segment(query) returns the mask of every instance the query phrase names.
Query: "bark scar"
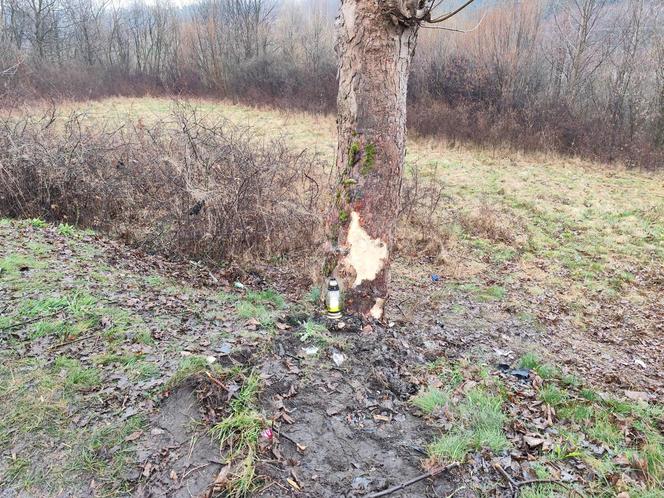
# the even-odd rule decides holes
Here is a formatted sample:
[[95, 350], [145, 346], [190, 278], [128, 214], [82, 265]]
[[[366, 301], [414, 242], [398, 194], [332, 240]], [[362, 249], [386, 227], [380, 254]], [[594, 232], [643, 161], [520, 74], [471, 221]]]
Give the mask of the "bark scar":
[[353, 287], [358, 287], [364, 280], [372, 281], [384, 267], [388, 257], [388, 248], [386, 243], [379, 239], [373, 239], [360, 224], [360, 215], [355, 210], [351, 214], [351, 220], [348, 232], [347, 241], [349, 248], [349, 252], [345, 259], [346, 265], [350, 267], [354, 270], [356, 276]]

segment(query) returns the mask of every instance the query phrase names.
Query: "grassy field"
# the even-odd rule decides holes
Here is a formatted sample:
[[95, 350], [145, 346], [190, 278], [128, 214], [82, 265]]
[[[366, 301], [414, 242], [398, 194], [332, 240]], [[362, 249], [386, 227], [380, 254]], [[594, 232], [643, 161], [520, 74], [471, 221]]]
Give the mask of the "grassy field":
[[[661, 275], [664, 270], [664, 175], [595, 164], [549, 154], [524, 154], [511, 151], [455, 147], [440, 141], [412, 138], [407, 147], [407, 175], [417, 169], [422, 178], [441, 188], [442, 200], [436, 212], [433, 225], [413, 233], [410, 226], [403, 228], [400, 248], [403, 255], [427, 256], [432, 272], [444, 275], [452, 285], [481, 294], [486, 287], [499, 298], [517, 297], [520, 302], [537, 302], [548, 294], [554, 294], [558, 300], [556, 306], [582, 330], [593, 326], [599, 302], [625, 302], [645, 309], [662, 299]], [[295, 149], [315, 151], [331, 165], [334, 159], [335, 124], [332, 116], [318, 116], [215, 102], [197, 101], [192, 104], [208, 120], [227, 119], [236, 125], [247, 126], [266, 138], [281, 137]], [[166, 118], [174, 102], [167, 99], [113, 99], [100, 102], [66, 105], [59, 113], [82, 112], [92, 127], [105, 120], [118, 123], [145, 123]], [[518, 312], [543, 316], [548, 314], [525, 305]], [[655, 322], [643, 325], [652, 333]]]
[[[4, 345], [0, 375], [0, 488], [48, 496], [63, 492], [123, 497], [141, 484], [184, 480], [199, 466], [188, 460], [197, 440], [213, 435], [212, 455], [201, 453], [201, 468], [218, 456], [220, 443], [244, 441], [240, 457], [249, 464], [231, 482], [248, 489], [260, 459], [259, 433], [275, 420], [267, 399], [255, 400], [274, 372], [292, 381], [280, 393], [296, 415], [283, 426], [312, 431], [297, 415], [320, 412], [321, 432], [337, 413], [321, 407], [319, 387], [340, 373], [331, 352], [346, 354], [346, 384], [373, 387], [388, 378], [416, 378], [419, 393], [383, 391], [394, 407], [364, 419], [384, 439], [350, 431], [341, 445], [335, 432], [297, 444], [289, 458], [306, 460], [347, 445], [352, 463], [362, 444], [376, 443], [376, 463], [394, 458], [393, 430], [401, 430], [391, 413], [409, 414], [416, 409], [420, 425], [409, 425], [408, 441], [423, 437], [429, 463], [466, 462], [474, 471], [462, 473], [453, 489], [487, 491], [502, 482], [485, 455], [523, 455], [510, 471], [518, 479], [524, 476], [559, 481], [566, 471], [575, 475], [574, 485], [593, 496], [614, 496], [620, 491], [647, 498], [658, 497], [664, 473], [664, 451], [661, 439], [664, 353], [661, 336], [664, 319], [664, 175], [595, 164], [551, 155], [471, 148], [412, 137], [408, 146], [406, 175], [431, 194], [420, 197], [422, 203], [440, 198], [429, 220], [420, 210], [400, 222], [390, 316], [405, 347], [391, 335], [331, 332], [314, 319], [313, 288], [293, 289], [289, 281], [268, 283], [280, 289], [235, 287], [214, 267], [190, 263], [174, 264], [138, 253], [68, 224], [47, 224], [40, 220], [0, 220], [0, 337]], [[208, 120], [226, 119], [267, 139], [280, 137], [295, 150], [313, 150], [323, 161], [322, 179], [332, 171], [335, 145], [334, 118], [196, 100], [189, 104]], [[163, 453], [158, 411], [168, 391], [203, 372], [228, 385], [232, 410], [208, 432], [210, 420], [185, 421], [182, 466], [174, 470]], [[144, 98], [68, 104], [58, 108], [57, 118], [79, 112], [84, 126], [136, 127], [162, 120], [168, 127], [173, 100]], [[559, 483], [523, 488], [523, 497], [563, 496]], [[227, 372], [208, 364], [209, 355], [221, 359], [230, 349], [240, 352]], [[358, 415], [371, 404], [352, 389], [347, 392], [351, 412]], [[497, 365], [503, 362], [532, 372], [527, 384]], [[355, 350], [376, 355], [371, 373]], [[318, 474], [302, 478], [309, 492], [321, 483]], [[289, 496], [294, 474], [284, 473], [280, 481]], [[203, 478], [201, 491], [223, 474], [214, 473]], [[344, 478], [344, 490], [354, 482], [331, 471], [331, 481]], [[138, 453], [153, 454], [149, 468]], [[418, 352], [406, 362], [401, 355], [407, 350]], [[347, 429], [341, 412], [336, 429]], [[480, 474], [479, 482], [462, 480]]]

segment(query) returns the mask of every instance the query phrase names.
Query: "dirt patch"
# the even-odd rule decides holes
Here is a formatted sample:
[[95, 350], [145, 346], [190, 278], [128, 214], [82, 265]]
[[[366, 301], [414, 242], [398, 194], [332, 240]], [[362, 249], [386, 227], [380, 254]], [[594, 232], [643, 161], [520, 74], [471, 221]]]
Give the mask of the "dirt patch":
[[[354, 330], [334, 335], [344, 342], [343, 351], [335, 348], [320, 349], [317, 356], [309, 356], [302, 343], [292, 333], [281, 335], [275, 339], [274, 355], [263, 364], [262, 372], [268, 386], [262, 397], [264, 411], [280, 422], [273, 454], [277, 462], [264, 461], [259, 470], [273, 481], [258, 496], [291, 496], [299, 486], [300, 495], [322, 497], [359, 496], [382, 490], [423, 473], [422, 462], [430, 431], [423, 420], [413, 415], [407, 400], [418, 390], [417, 379], [408, 370], [423, 364], [425, 360], [398, 332], [389, 329], [367, 334]], [[434, 496], [431, 481], [424, 480], [393, 496]], [[437, 485], [453, 489], [459, 477], [448, 476], [439, 478]]]
[[137, 452], [139, 465], [143, 479], [133, 496], [138, 497], [156, 497], [167, 496], [177, 498], [186, 498], [203, 495], [209, 488], [222, 464], [222, 457], [218, 443], [212, 440], [207, 433], [204, 409], [199, 400], [194, 383], [189, 382], [174, 390], [162, 403], [151, 425], [152, 429], [146, 439], [142, 441]]

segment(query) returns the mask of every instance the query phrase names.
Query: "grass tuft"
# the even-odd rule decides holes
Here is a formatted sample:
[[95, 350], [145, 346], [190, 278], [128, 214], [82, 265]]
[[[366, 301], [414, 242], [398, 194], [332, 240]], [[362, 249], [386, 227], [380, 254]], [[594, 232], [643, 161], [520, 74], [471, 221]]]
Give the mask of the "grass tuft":
[[62, 223], [57, 227], [57, 231], [59, 235], [69, 238], [73, 238], [77, 236], [77, 231], [75, 227], [66, 223]]
[[323, 345], [327, 344], [329, 338], [327, 328], [322, 324], [310, 319], [305, 322], [302, 326], [302, 329], [299, 335], [299, 338], [301, 342], [305, 343], [312, 340]]
[[207, 371], [220, 368], [216, 364], [210, 365], [206, 358], [201, 356], [190, 356], [182, 359], [179, 364], [177, 370], [164, 386], [164, 390], [169, 390], [181, 385], [189, 379]]
[[233, 498], [248, 496], [255, 487], [255, 463], [261, 434], [266, 425], [265, 419], [255, 409], [255, 404], [260, 386], [260, 379], [257, 373], [253, 372], [245, 378], [241, 388], [234, 396], [230, 403], [230, 412], [227, 416], [211, 429], [211, 433], [220, 443], [221, 447], [229, 447], [229, 460], [236, 463], [234, 467], [235, 471], [226, 486], [226, 496]]
[[54, 366], [56, 373], [63, 375], [65, 380], [64, 385], [65, 391], [83, 391], [98, 387], [101, 383], [101, 376], [99, 371], [95, 368], [84, 368], [78, 360], [61, 356], [56, 359]]
[[423, 412], [427, 414], [431, 414], [438, 408], [444, 407], [447, 403], [449, 399], [449, 394], [439, 389], [430, 387], [419, 393], [411, 399], [411, 403]]
[[283, 309], [286, 304], [285, 299], [276, 291], [272, 289], [268, 289], [257, 292], [249, 291], [244, 298], [249, 302], [255, 305], [270, 305], [278, 309]]
[[275, 322], [271, 312], [266, 307], [261, 304], [257, 304], [247, 301], [241, 301], [236, 305], [236, 310], [239, 317], [245, 319], [254, 319], [258, 321], [263, 328], [272, 328]]
[[502, 411], [502, 399], [479, 388], [475, 388], [468, 392], [465, 399], [451, 409], [457, 419], [455, 428], [449, 433], [439, 437], [428, 448], [429, 455], [436, 460], [451, 461], [463, 461], [468, 453], [473, 450], [488, 449], [495, 453], [502, 452], [510, 446], [503, 429], [507, 418]]
[[542, 389], [539, 394], [539, 398], [545, 403], [555, 408], [563, 404], [568, 398], [568, 394], [566, 391], [562, 390], [553, 384], [546, 384]]

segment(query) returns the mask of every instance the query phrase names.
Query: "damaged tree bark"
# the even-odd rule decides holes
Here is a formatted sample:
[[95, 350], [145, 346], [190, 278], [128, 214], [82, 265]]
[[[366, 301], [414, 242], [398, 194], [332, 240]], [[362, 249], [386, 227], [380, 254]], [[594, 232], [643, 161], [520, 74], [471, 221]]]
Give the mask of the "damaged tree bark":
[[419, 23], [402, 22], [394, 13], [393, 2], [378, 0], [343, 0], [337, 23], [337, 50], [339, 59], [338, 130], [337, 165], [339, 175], [334, 212], [329, 217], [327, 227], [330, 250], [324, 269], [325, 276], [334, 276], [340, 281], [346, 311], [377, 319], [382, 318], [384, 303], [388, 296], [389, 273], [396, 221], [400, 206], [400, 189], [405, 154], [407, 86], [411, 63], [416, 45]]

